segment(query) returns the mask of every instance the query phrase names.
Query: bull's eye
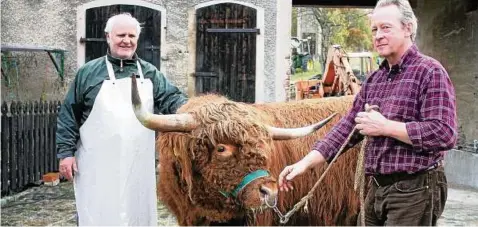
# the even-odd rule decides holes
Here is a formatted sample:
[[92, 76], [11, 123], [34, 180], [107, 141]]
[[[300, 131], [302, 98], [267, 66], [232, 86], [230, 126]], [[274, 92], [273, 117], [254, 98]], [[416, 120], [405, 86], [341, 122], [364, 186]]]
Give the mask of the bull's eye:
[[223, 146], [218, 146], [217, 149], [218, 153], [219, 151], [220, 153], [225, 151], [227, 149]]
[[214, 152], [220, 160], [227, 160], [231, 157], [232, 157], [235, 152], [237, 152], [237, 147], [233, 145], [227, 144], [217, 144], [215, 148]]

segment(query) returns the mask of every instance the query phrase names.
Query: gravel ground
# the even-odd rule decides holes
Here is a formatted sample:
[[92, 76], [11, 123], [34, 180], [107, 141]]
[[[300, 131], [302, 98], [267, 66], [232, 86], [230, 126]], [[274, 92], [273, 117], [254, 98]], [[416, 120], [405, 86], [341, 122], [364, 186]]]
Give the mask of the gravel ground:
[[448, 197], [444, 212], [438, 222], [438, 225], [443, 226], [478, 226], [478, 190], [474, 189], [468, 189], [456, 187], [452, 187], [448, 189]]
[[[52, 187], [43, 185], [29, 189], [13, 197], [2, 198], [1, 221], [1, 226], [76, 226], [75, 205], [72, 183], [64, 182], [56, 186]], [[440, 226], [478, 226], [478, 191], [475, 190], [451, 187], [449, 190], [448, 199], [444, 213], [438, 224]], [[170, 214], [162, 204], [158, 204], [158, 225], [163, 226], [175, 226], [177, 223], [174, 216]], [[7, 200], [11, 201], [5, 202]]]
[[[73, 186], [71, 182], [63, 182], [56, 186], [52, 187], [43, 185], [38, 187], [31, 188], [23, 192], [18, 194], [14, 200], [11, 196], [10, 201], [1, 207], [1, 226], [76, 226], [76, 216]], [[177, 225], [176, 219], [162, 204], [158, 204], [158, 226], [172, 226]]]

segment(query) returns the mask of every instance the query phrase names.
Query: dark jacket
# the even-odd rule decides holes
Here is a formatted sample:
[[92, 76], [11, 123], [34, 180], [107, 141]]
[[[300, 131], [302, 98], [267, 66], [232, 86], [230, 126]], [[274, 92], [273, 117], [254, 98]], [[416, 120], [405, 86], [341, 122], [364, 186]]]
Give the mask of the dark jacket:
[[[90, 61], [79, 69], [74, 80], [71, 84], [61, 108], [58, 116], [56, 137], [57, 153], [57, 158], [73, 157], [76, 150], [76, 145], [79, 138], [79, 129], [88, 117], [93, 106], [97, 95], [100, 90], [103, 81], [109, 78], [104, 56]], [[186, 95], [168, 81], [164, 75], [153, 65], [139, 58], [139, 60], [145, 79], [150, 79], [153, 85], [154, 109], [154, 113], [171, 114], [176, 113], [177, 109], [187, 101]], [[108, 59], [112, 64], [116, 79], [120, 79], [131, 76], [134, 73], [138, 74], [136, 63], [137, 56], [132, 60], [121, 60], [108, 55]]]

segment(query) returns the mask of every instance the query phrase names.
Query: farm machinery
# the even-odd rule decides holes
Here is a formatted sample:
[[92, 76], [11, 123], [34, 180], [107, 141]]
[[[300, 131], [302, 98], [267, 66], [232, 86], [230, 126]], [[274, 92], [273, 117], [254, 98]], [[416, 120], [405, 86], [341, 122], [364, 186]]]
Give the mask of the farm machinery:
[[373, 70], [372, 67], [376, 64], [373, 64], [373, 56], [371, 52], [347, 53], [338, 45], [334, 45], [329, 48], [325, 65], [324, 72], [322, 75], [315, 76], [307, 80], [295, 81], [295, 99], [298, 100], [312, 98], [319, 98], [333, 96], [356, 95], [359, 91], [362, 83], [365, 79], [367, 74]]

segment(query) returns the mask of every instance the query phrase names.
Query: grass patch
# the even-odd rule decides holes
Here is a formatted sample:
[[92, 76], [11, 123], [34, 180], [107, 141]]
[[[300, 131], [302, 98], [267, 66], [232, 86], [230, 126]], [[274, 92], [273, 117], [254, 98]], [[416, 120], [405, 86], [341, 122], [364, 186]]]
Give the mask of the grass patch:
[[313, 68], [312, 68], [306, 72], [302, 72], [301, 69], [297, 69], [295, 74], [291, 75], [290, 81], [293, 83], [297, 81], [303, 80], [307, 80], [313, 76], [317, 75], [318, 74], [322, 74], [322, 67], [319, 61], [314, 61], [313, 64]]

